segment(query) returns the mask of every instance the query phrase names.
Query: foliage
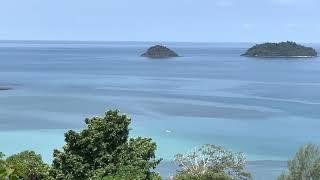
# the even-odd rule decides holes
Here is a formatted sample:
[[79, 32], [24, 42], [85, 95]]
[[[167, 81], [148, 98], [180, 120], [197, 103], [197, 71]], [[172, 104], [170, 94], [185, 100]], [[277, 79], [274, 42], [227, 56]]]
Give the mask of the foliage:
[[3, 179], [10, 180], [14, 180], [19, 179], [19, 177], [16, 173], [15, 169], [12, 169], [14, 168], [8, 166], [5, 160], [3, 159], [5, 156], [1, 151], [0, 154], [0, 179], [3, 180]]
[[251, 179], [251, 175], [245, 171], [245, 167], [246, 161], [242, 153], [235, 153], [225, 150], [222, 146], [209, 145], [205, 145], [198, 149], [196, 149], [189, 154], [176, 154], [175, 159], [176, 164], [180, 166], [181, 169], [176, 178], [181, 179], [185, 179], [183, 177], [194, 177], [194, 179], [198, 179], [206, 176], [210, 177], [215, 176], [219, 177], [222, 179]]
[[49, 179], [49, 166], [43, 162], [41, 156], [32, 151], [23, 151], [23, 152], [13, 155], [7, 158], [6, 160], [2, 159], [4, 156], [1, 152], [0, 154], [0, 179], [25, 179], [32, 180]]
[[15, 169], [14, 169], [10, 167], [4, 167], [6, 168], [1, 168], [0, 171], [0, 179], [3, 180], [19, 180], [20, 178], [18, 174], [16, 173]]
[[209, 170], [204, 173], [199, 175], [193, 175], [186, 172], [181, 172], [173, 178], [175, 179], [173, 180], [232, 180], [232, 178], [228, 175], [225, 173], [217, 173], [210, 170]]
[[6, 166], [5, 161], [3, 158], [6, 156], [1, 152], [0, 153], [0, 169], [4, 168]]
[[49, 175], [49, 166], [42, 161], [41, 155], [36, 154], [34, 151], [24, 151], [22, 152], [11, 156], [6, 159], [6, 162], [10, 167], [14, 167], [15, 171], [16, 171], [20, 178], [31, 180], [35, 180], [48, 179]]
[[[1, 159], [0, 166], [0, 179], [21, 179], [34, 180], [49, 179], [49, 166], [43, 162], [41, 156], [32, 151], [26, 151], [13, 155], [9, 157], [5, 160]], [[1, 154], [1, 158], [3, 158], [4, 156], [5, 155]]]
[[108, 175], [102, 178], [98, 178], [96, 179], [109, 180], [141, 180], [145, 179], [156, 180], [161, 180], [160, 176], [159, 176], [156, 174], [152, 174], [151, 176], [147, 177], [146, 178], [146, 174], [143, 169], [138, 168], [134, 166], [128, 166], [124, 167], [118, 167], [116, 174], [112, 175]]
[[313, 57], [318, 55], [317, 54], [316, 50], [310, 47], [305, 47], [294, 42], [292, 42], [286, 41], [288, 42], [272, 43], [265, 43], [256, 45], [251, 48], [247, 50], [247, 52], [243, 54], [243, 56], [262, 57], [284, 57], [303, 56], [309, 56]]
[[283, 174], [277, 179], [282, 180], [316, 180], [320, 179], [320, 151], [319, 147], [313, 144], [308, 144], [310, 145], [302, 146], [298, 151], [293, 159], [288, 161], [288, 175]]
[[159, 176], [150, 170], [153, 169], [161, 162], [155, 158], [156, 145], [151, 139], [143, 138], [129, 139], [129, 127], [131, 120], [127, 115], [120, 114], [118, 110], [112, 111], [106, 112], [104, 117], [96, 117], [85, 120], [87, 128], [78, 133], [74, 131], [70, 131], [65, 134], [65, 139], [66, 143], [62, 151], [56, 150], [54, 152], [54, 159], [51, 174], [55, 179], [75, 179], [80, 180], [114, 176], [122, 177], [126, 175], [127, 170], [131, 170], [130, 174], [134, 174], [145, 179], [150, 179], [155, 176]]

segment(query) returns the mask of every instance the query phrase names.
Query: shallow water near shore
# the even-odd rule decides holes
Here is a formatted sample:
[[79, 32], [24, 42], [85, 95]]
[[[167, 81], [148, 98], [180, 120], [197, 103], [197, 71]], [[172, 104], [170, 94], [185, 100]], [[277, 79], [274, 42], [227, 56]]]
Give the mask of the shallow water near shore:
[[[0, 41], [0, 87], [8, 87], [13, 89], [6, 91], [0, 91], [0, 151], [10, 154], [28, 149], [35, 150], [49, 163], [52, 159], [53, 148], [61, 148], [64, 140], [63, 133], [70, 129], [80, 129], [84, 127], [84, 118], [101, 114], [108, 109], [119, 109], [132, 117], [132, 136], [151, 136], [158, 144], [158, 156], [164, 158], [164, 162], [170, 162], [177, 152], [187, 152], [191, 149], [206, 143], [222, 145], [231, 150], [245, 152], [249, 160], [256, 163], [249, 163], [249, 168], [258, 180], [270, 173], [269, 179], [274, 178], [284, 169], [283, 162], [292, 156], [301, 144], [312, 143], [320, 144], [320, 136], [318, 132], [320, 112], [318, 110], [320, 106], [320, 58], [310, 58], [294, 59], [290, 58], [268, 59], [251, 58], [239, 56], [253, 44], [247, 43], [164, 43], [183, 57], [157, 60], [139, 57], [152, 43], [128, 42], [61, 42], [39, 41]], [[159, 169], [165, 176], [170, 173], [163, 167]], [[272, 160], [279, 163], [268, 163], [258, 160]], [[320, 45], [314, 43], [312, 46], [319, 51]]]

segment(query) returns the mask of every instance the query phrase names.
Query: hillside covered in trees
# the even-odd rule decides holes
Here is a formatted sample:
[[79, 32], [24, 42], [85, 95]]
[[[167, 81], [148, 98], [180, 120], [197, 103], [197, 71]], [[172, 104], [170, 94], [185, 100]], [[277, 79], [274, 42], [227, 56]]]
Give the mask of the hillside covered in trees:
[[179, 55], [177, 53], [170, 49], [164, 46], [160, 45], [156, 45], [151, 47], [146, 51], [146, 52], [141, 55], [142, 57], [155, 58], [163, 58], [178, 57]]
[[242, 56], [253, 57], [314, 57], [318, 56], [316, 50], [310, 47], [306, 47], [296, 43], [287, 41], [288, 42], [272, 43], [268, 43], [258, 44], [248, 49]]

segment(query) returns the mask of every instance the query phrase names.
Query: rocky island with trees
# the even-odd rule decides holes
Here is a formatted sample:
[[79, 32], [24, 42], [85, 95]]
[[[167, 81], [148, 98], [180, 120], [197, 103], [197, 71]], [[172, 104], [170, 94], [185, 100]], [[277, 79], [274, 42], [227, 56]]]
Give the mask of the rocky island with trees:
[[141, 55], [142, 57], [155, 58], [164, 58], [179, 57], [179, 55], [177, 53], [170, 49], [164, 46], [160, 45], [156, 45], [151, 47], [146, 51], [146, 52]]
[[298, 58], [311, 57], [315, 57], [317, 56], [317, 52], [314, 48], [310, 47], [306, 47], [302, 45], [298, 44], [294, 42], [286, 41], [288, 42], [272, 43], [268, 43], [258, 44], [248, 49], [242, 56], [251, 57], [260, 57], [273, 58], [271, 57], [277, 58], [281, 57], [288, 58]]
[[12, 88], [6, 87], [1, 87], [0, 85], [0, 91], [12, 90], [10, 89]]

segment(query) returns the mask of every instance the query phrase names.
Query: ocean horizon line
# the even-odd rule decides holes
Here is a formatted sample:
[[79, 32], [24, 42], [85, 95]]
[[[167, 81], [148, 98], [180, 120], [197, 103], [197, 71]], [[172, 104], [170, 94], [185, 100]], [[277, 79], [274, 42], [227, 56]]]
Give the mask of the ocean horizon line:
[[[83, 43], [102, 43], [100, 44], [109, 43], [161, 43], [179, 43], [183, 44], [183, 43], [204, 44], [227, 44], [231, 43], [248, 44], [255, 44], [267, 42], [275, 42], [290, 41], [288, 40], [278, 40], [258, 41], [165, 41], [149, 40], [143, 41], [145, 40], [132, 41], [134, 40], [70, 40], [57, 40], [51, 39], [53, 40], [47, 39], [0, 39], [0, 43], [14, 42], [27, 43], [37, 42], [46, 43], [60, 43], [64, 42], [72, 44]], [[308, 44], [320, 44], [320, 42], [309, 42], [299, 41], [295, 41], [293, 42]]]

